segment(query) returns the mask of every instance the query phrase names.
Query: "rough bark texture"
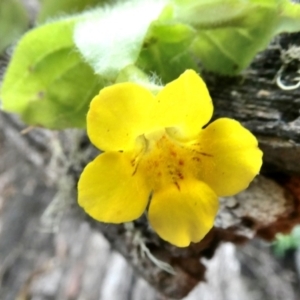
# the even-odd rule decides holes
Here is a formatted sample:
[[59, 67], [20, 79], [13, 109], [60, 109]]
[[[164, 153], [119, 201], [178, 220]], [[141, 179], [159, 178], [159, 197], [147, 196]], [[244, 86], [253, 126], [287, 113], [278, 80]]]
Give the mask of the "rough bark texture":
[[[226, 78], [203, 73], [215, 104], [215, 117], [231, 117], [239, 120], [257, 136], [264, 153], [263, 175], [257, 178], [248, 190], [235, 197], [221, 199], [221, 208], [214, 227], [202, 241], [180, 250], [161, 240], [149, 227], [144, 217], [130, 225], [107, 225], [96, 222], [84, 214], [76, 205], [76, 183], [83, 168], [98, 152], [90, 144], [84, 132], [76, 130], [56, 132], [35, 128], [22, 135], [20, 131], [26, 127], [15, 118], [6, 114], [1, 114], [0, 124], [1, 132], [1, 159], [0, 170], [1, 212], [0, 277], [2, 285], [0, 299], [164, 299], [157, 292], [136, 276], [121, 257], [111, 250], [110, 246], [122, 254], [138, 274], [145, 278], [154, 288], [167, 297], [179, 299], [187, 295], [193, 288], [198, 287], [185, 299], [242, 299], [299, 299], [299, 292], [295, 287], [298, 280], [295, 268], [286, 268], [269, 253], [269, 248], [256, 241], [255, 236], [270, 240], [279, 232], [287, 232], [296, 224], [300, 223], [300, 124], [299, 111], [300, 107], [299, 90], [283, 91], [275, 82], [280, 69], [283, 83], [292, 84], [300, 65], [300, 54], [292, 57], [291, 46], [300, 46], [300, 34], [282, 35], [265, 51], [259, 54], [249, 69], [241, 76], [234, 78]], [[236, 250], [235, 246], [244, 243], [246, 247]]]
[[244, 72], [244, 74], [236, 78], [222, 78], [207, 74], [207, 83], [215, 104], [216, 110], [215, 117], [225, 116], [232, 117], [241, 121], [248, 128], [258, 136], [260, 141], [260, 145], [264, 151], [264, 163], [278, 168], [281, 172], [294, 173], [300, 173], [300, 165], [294, 162], [299, 161], [300, 125], [299, 112], [300, 108], [299, 89], [291, 90], [288, 91], [280, 89], [276, 83], [276, 79], [279, 74], [280, 69], [284, 66], [284, 71], [281, 77], [287, 86], [295, 84], [293, 80], [297, 75], [300, 65], [300, 48], [295, 51], [291, 51], [291, 47], [300, 47], [300, 34], [294, 34], [290, 35], [283, 35], [275, 40], [266, 51], [258, 54], [251, 67]]

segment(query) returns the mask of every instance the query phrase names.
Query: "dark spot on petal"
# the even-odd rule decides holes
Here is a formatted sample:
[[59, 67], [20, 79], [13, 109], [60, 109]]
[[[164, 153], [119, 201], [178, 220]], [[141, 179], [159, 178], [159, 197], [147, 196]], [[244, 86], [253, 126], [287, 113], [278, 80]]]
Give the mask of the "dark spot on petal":
[[174, 183], [180, 192], [180, 187], [178, 183], [179, 182], [174, 182]]
[[213, 155], [206, 153], [200, 152], [198, 153], [204, 156], [213, 157]]
[[177, 156], [176, 152], [172, 151], [170, 151], [170, 155], [174, 157], [176, 157]]

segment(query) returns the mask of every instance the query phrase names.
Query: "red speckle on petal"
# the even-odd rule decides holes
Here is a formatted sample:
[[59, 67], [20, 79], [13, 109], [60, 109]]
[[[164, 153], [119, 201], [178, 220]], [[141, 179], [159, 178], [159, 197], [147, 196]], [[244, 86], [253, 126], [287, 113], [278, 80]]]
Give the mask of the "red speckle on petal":
[[177, 156], [176, 152], [172, 151], [170, 151], [170, 155], [174, 157], [176, 157]]
[[174, 182], [174, 183], [180, 192], [180, 184], [179, 186], [178, 182]]
[[153, 163], [154, 167], [158, 167], [159, 166], [159, 162], [158, 161], [154, 161]]

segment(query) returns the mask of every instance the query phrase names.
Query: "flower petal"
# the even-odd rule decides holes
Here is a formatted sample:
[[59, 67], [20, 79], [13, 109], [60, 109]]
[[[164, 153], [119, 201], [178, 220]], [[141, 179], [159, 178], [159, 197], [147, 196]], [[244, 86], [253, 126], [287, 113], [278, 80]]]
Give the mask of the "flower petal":
[[153, 95], [146, 89], [134, 83], [119, 83], [101, 90], [99, 94], [92, 100], [87, 117], [87, 127], [88, 135], [92, 143], [101, 150], [108, 151], [113, 151], [126, 150], [134, 148], [137, 137], [142, 134], [150, 128], [153, 121], [148, 115], [152, 110], [155, 103]]
[[135, 171], [135, 167], [132, 162], [132, 157], [129, 153], [108, 152], [98, 156], [95, 160], [88, 164], [81, 175], [78, 184], [78, 200], [79, 204], [90, 216], [99, 221], [113, 223], [119, 223], [131, 221], [141, 216], [147, 205], [150, 191], [142, 177]]
[[179, 181], [178, 186], [174, 184], [168, 186], [154, 193], [149, 208], [149, 220], [151, 225], [161, 238], [178, 247], [186, 247], [192, 242], [199, 242], [208, 232], [212, 228], [218, 209], [218, 200], [215, 194], [205, 183], [194, 180]]
[[237, 193], [245, 189], [253, 179], [259, 172], [262, 164], [262, 152], [258, 147], [257, 139], [253, 136], [251, 132], [246, 129], [238, 122], [233, 119], [222, 118], [215, 121], [202, 131], [200, 135], [198, 152], [200, 161], [197, 173], [197, 178], [204, 181], [215, 191], [218, 196], [229, 196]]
[[163, 127], [175, 127], [171, 133], [180, 138], [188, 138], [193, 137], [200, 132], [201, 128], [211, 119], [213, 111], [213, 107], [211, 98], [204, 82], [196, 72], [192, 70], [187, 70], [177, 79], [166, 85], [164, 89], [157, 95], [158, 107], [156, 113], [157, 122], [160, 122]]

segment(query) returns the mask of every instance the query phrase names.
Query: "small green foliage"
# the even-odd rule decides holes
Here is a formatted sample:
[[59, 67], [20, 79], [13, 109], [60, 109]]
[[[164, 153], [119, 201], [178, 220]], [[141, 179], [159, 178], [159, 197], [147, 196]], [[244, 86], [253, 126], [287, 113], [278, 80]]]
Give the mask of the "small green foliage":
[[166, 83], [177, 77], [186, 69], [197, 69], [197, 65], [195, 60], [188, 49], [196, 34], [196, 30], [190, 26], [174, 21], [173, 14], [173, 10], [171, 6], [167, 6], [164, 10], [159, 18], [151, 24], [144, 42], [137, 64], [139, 67], [149, 73], [154, 72], [158, 74], [162, 80]]
[[47, 19], [68, 14], [72, 14], [81, 12], [87, 9], [91, 9], [96, 6], [98, 6], [104, 3], [109, 2], [109, 0], [53, 0], [40, 0], [41, 4], [41, 8], [38, 15], [37, 20], [40, 24], [41, 23], [47, 20]]
[[[218, 73], [229, 75], [234, 75], [239, 73], [249, 65], [256, 53], [266, 48], [269, 43], [276, 34], [283, 31], [291, 32], [300, 30], [300, 11], [299, 6], [292, 6], [297, 9], [289, 10], [291, 3], [287, 1], [281, 0], [266, 1], [262, 0], [252, 0], [231, 20], [227, 19], [224, 23], [217, 24], [199, 30], [196, 38], [191, 46], [192, 53], [198, 57], [205, 68]], [[230, 2], [239, 2], [237, 1], [227, 1]], [[203, 26], [203, 22], [199, 25]]]
[[296, 226], [289, 235], [283, 234], [277, 234], [276, 236], [276, 240], [273, 244], [273, 248], [275, 255], [279, 257], [283, 257], [287, 251], [299, 248], [300, 246], [300, 226]]
[[135, 82], [140, 82], [149, 83], [149, 79], [147, 75], [148, 74], [146, 74], [134, 65], [128, 65], [128, 66], [121, 70], [116, 80], [116, 83], [126, 82], [130, 81]]
[[88, 108], [89, 103], [94, 94], [96, 94], [103, 85], [98, 77], [95, 76], [93, 71], [90, 66], [83, 62], [80, 55], [75, 51], [72, 37], [74, 25], [77, 20], [76, 18], [69, 18], [42, 26], [27, 33], [18, 45], [8, 69], [2, 86], [1, 95], [4, 110], [12, 112], [19, 113], [26, 122], [32, 125], [43, 126], [50, 128], [81, 127], [85, 127], [85, 114]]
[[14, 42], [28, 29], [29, 25], [29, 18], [25, 9], [19, 0], [1, 0], [0, 3], [0, 54], [7, 47]]
[[178, 20], [184, 23], [191, 24], [195, 27], [199, 29], [210, 29], [216, 27], [231, 25], [235, 22], [242, 19], [247, 14], [249, 10], [253, 5], [251, 1], [235, 0], [193, 0], [172, 0], [175, 5], [175, 15]]

